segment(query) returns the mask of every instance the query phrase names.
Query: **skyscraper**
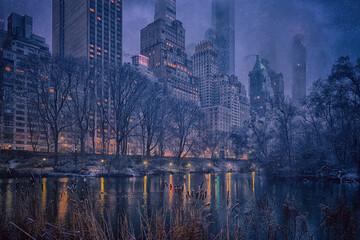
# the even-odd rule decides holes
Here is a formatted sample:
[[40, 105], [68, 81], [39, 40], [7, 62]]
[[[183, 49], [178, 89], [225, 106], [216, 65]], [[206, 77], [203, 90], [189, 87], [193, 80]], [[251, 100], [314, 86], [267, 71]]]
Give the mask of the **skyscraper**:
[[219, 60], [219, 71], [221, 74], [234, 75], [235, 73], [235, 9], [235, 5], [234, 0], [212, 0], [212, 29], [207, 30], [205, 37], [207, 40], [211, 40], [214, 44], [215, 49], [218, 54]]
[[282, 79], [282, 75], [277, 75], [270, 69], [269, 64], [265, 59], [260, 60], [259, 54], [257, 55], [255, 64], [253, 68], [249, 73], [250, 100], [251, 110], [257, 113], [261, 117], [265, 116], [266, 110], [269, 100], [274, 98], [274, 88], [278, 92], [283, 91], [283, 86]]
[[3, 44], [6, 39], [7, 35], [7, 32], [5, 30], [5, 23], [3, 19], [0, 19], [0, 49], [1, 49]]
[[0, 48], [0, 142], [0, 147], [4, 149], [29, 150], [39, 150], [46, 151], [46, 128], [39, 119], [36, 111], [29, 101], [29, 95], [36, 93], [35, 85], [31, 80], [26, 77], [23, 62], [28, 60], [29, 57], [37, 57], [41, 59], [48, 59], [50, 56], [49, 47], [46, 43], [44, 38], [37, 35], [33, 34], [33, 18], [27, 15], [23, 16], [12, 12], [8, 19], [8, 32], [6, 40], [2, 48]]
[[[149, 68], [159, 80], [159, 81], [163, 83], [173, 92], [175, 96], [181, 99], [192, 101], [198, 104], [198, 90], [195, 79], [192, 75], [192, 62], [188, 60], [185, 48], [185, 30], [181, 21], [177, 20], [171, 21], [170, 23], [161, 18], [160, 17], [141, 30], [140, 50], [140, 54], [149, 58]], [[170, 0], [166, 1], [157, 1], [156, 12], [162, 12], [158, 8], [164, 8], [160, 3], [167, 5], [169, 3], [175, 3], [175, 1]]]
[[122, 59], [122, 0], [116, 0], [53, 0], [53, 55], [65, 56], [82, 57], [89, 59], [90, 64], [96, 64], [98, 66], [112, 65], [117, 66], [121, 65]]
[[176, 20], [176, 0], [156, 0], [155, 3], [155, 10], [154, 21], [155, 21], [160, 18], [166, 21], [167, 24], [171, 24], [172, 21]]
[[219, 75], [210, 79], [206, 79], [201, 82], [201, 103], [202, 109], [205, 114], [205, 118], [212, 130], [225, 132], [229, 132], [234, 129], [243, 127], [245, 121], [249, 120], [249, 112], [250, 108], [245, 89], [236, 76]]
[[292, 63], [293, 71], [292, 78], [293, 76], [292, 85], [292, 101], [295, 106], [299, 106], [301, 105], [300, 101], [304, 98], [306, 97], [306, 48], [304, 42], [304, 35], [300, 33], [299, 33], [295, 35], [294, 35], [292, 47]]
[[211, 41], [201, 41], [200, 43], [195, 46], [195, 52], [193, 56], [192, 55], [193, 69], [193, 75], [198, 78], [203, 79], [213, 77], [213, 76], [218, 74], [218, 56], [214, 49], [213, 44]]

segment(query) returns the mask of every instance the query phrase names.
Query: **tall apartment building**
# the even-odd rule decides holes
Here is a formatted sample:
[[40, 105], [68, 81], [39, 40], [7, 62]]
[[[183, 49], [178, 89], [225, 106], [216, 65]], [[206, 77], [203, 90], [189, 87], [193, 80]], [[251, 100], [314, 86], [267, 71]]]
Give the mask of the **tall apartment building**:
[[268, 61], [264, 59], [260, 60], [259, 54], [257, 55], [255, 64], [253, 68], [249, 73], [250, 99], [251, 110], [257, 113], [261, 117], [265, 116], [266, 110], [269, 104], [270, 99], [276, 103], [276, 101], [280, 101], [283, 96], [284, 98], [284, 82], [282, 73], [277, 73], [271, 69]]
[[[0, 148], [6, 149], [27, 150], [33, 150], [35, 147], [38, 150], [46, 151], [46, 127], [36, 117], [36, 111], [29, 102], [29, 96], [32, 92], [36, 92], [35, 85], [27, 79], [24, 74], [23, 63], [30, 57], [38, 57], [44, 59], [50, 58], [49, 46], [45, 43], [45, 39], [37, 35], [33, 34], [33, 22], [30, 16], [22, 16], [12, 12], [8, 19], [8, 26], [7, 37], [0, 53], [0, 96], [1, 100], [0, 107]], [[43, 146], [40, 150], [38, 146]]]
[[306, 49], [304, 41], [304, 35], [299, 33], [299, 34], [294, 35], [292, 47], [292, 78], [293, 76], [292, 83], [292, 101], [295, 106], [299, 106], [301, 105], [300, 101], [306, 97]]
[[[53, 11], [53, 20], [52, 24], [53, 30], [53, 55], [65, 57], [69, 56], [88, 59], [90, 66], [96, 67], [100, 73], [108, 67], [119, 67], [122, 63], [122, 0], [53, 0], [52, 13]], [[113, 139], [113, 134], [105, 120], [110, 118], [112, 110], [109, 81], [99, 81], [91, 94], [95, 96], [92, 100], [90, 112], [91, 124], [90, 122], [89, 146], [93, 151], [98, 153], [115, 151], [115, 147]]]
[[3, 44], [7, 37], [7, 32], [5, 30], [5, 23], [3, 19], [0, 19], [0, 49], [1, 49]]
[[53, 0], [53, 5], [52, 9], [53, 17], [52, 27], [53, 31], [53, 56], [66, 56], [81, 57], [89, 59], [89, 63], [100, 67], [109, 65], [118, 66], [122, 64], [122, 0]]
[[205, 39], [212, 41], [214, 44], [215, 49], [218, 54], [219, 62], [219, 74], [234, 75], [235, 73], [235, 0], [212, 0], [212, 28], [207, 31], [205, 35]]
[[[149, 59], [149, 68], [159, 80], [161, 82], [165, 84], [174, 94], [178, 98], [193, 102], [199, 105], [197, 81], [192, 75], [192, 62], [188, 60], [185, 48], [185, 30], [181, 21], [175, 20], [169, 23], [162, 18], [154, 18], [156, 20], [141, 30], [140, 51], [141, 55], [147, 56]], [[164, 4], [170, 2], [175, 4], [177, 2], [170, 0], [166, 1], [157, 1], [156, 9], [162, 6], [160, 3]], [[162, 10], [155, 9], [155, 13]]]
[[176, 0], [156, 0], [155, 3], [155, 11], [154, 20], [160, 19], [160, 18], [166, 21], [167, 24], [171, 24], [172, 22], [176, 20]]
[[203, 79], [210, 78], [218, 74], [218, 56], [211, 41], [201, 41], [200, 43], [195, 46], [195, 52], [193, 56], [192, 55], [193, 69], [193, 75], [198, 78]]
[[229, 132], [234, 129], [243, 127], [245, 122], [249, 120], [249, 116], [250, 106], [246, 94], [245, 87], [240, 82], [236, 76], [220, 75], [214, 78], [203, 81], [202, 82], [201, 90], [206, 89], [202, 95], [205, 100], [202, 104], [202, 108], [205, 113], [206, 119], [213, 130]]

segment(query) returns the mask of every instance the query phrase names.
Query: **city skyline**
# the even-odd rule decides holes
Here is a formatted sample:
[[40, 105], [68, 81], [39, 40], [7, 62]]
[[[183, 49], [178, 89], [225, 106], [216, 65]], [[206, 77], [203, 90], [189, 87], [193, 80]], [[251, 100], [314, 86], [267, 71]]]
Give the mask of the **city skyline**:
[[[252, 68], [255, 54], [266, 55], [260, 45], [265, 36], [270, 36], [273, 42], [265, 41], [270, 50], [276, 52], [276, 63], [270, 62], [276, 71], [283, 73], [284, 77], [286, 95], [291, 95], [292, 66], [286, 63], [291, 61], [291, 49], [292, 37], [299, 28], [304, 32], [306, 45], [308, 50], [307, 87], [311, 88], [311, 83], [320, 77], [326, 77], [332, 62], [339, 56], [348, 55], [354, 59], [359, 51], [359, 46], [355, 44], [359, 32], [360, 20], [356, 16], [360, 3], [355, 1], [334, 1], [330, 3], [323, 1], [306, 1], [299, 3], [279, 0], [271, 3], [260, 4], [260, 0], [254, 2], [235, 0], [236, 42], [236, 74], [248, 90], [248, 72]], [[124, 0], [124, 35], [123, 40], [124, 54], [123, 52], [124, 62], [131, 62], [131, 56], [139, 52], [140, 30], [153, 20], [155, 3], [153, 0], [134, 1]], [[211, 25], [211, 2], [203, 0], [195, 1], [184, 0], [177, 2], [177, 13], [178, 19], [183, 19], [184, 27], [187, 31], [187, 45], [199, 43], [203, 38], [205, 32]], [[39, 0], [25, 1], [10, 1], [0, 8], [0, 18], [7, 18], [11, 11], [23, 14], [34, 15], [34, 33], [46, 37], [46, 41], [51, 47], [51, 2]], [[191, 2], [193, 7], [187, 7]], [[272, 18], [275, 21], [267, 21]], [[275, 30], [270, 32], [269, 28]], [[315, 52], [310, 49], [317, 49]], [[275, 17], [275, 12], [279, 13]]]
[[0, 239], [129, 239], [209, 239], [216, 238], [237, 239], [288, 238], [295, 235], [299, 239], [360, 239], [360, 229], [356, 220], [360, 213], [360, 138], [360, 4], [350, 0], [253, 0], [0, 0], [0, 194], [0, 208], [3, 213], [0, 219]]

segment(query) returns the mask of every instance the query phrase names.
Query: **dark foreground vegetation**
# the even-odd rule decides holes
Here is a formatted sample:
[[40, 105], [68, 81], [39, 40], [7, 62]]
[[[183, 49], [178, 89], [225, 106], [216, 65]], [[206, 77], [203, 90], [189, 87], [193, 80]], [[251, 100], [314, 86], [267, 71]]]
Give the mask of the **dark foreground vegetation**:
[[[10, 221], [0, 217], [0, 233], [1, 239], [290, 239], [297, 240], [314, 239], [315, 234], [317, 239], [359, 239], [359, 233], [357, 215], [343, 199], [339, 199], [332, 203], [322, 205], [322, 220], [317, 226], [309, 226], [306, 215], [301, 209], [300, 205], [293, 199], [288, 199], [281, 203], [277, 203], [270, 197], [257, 198], [248, 209], [240, 210], [237, 202], [230, 206], [228, 199], [226, 210], [226, 218], [220, 231], [214, 232], [211, 212], [207, 200], [207, 193], [202, 184], [194, 189], [186, 192], [179, 186], [174, 186], [165, 182], [162, 185], [161, 197], [166, 191], [174, 191], [174, 204], [150, 213], [147, 209], [139, 209], [140, 221], [136, 223], [130, 221], [130, 215], [119, 216], [115, 219], [110, 219], [107, 214], [97, 215], [92, 199], [92, 195], [89, 190], [85, 181], [83, 189], [78, 189], [78, 183], [69, 181], [66, 196], [68, 200], [68, 215], [62, 220], [54, 213], [49, 214], [41, 203], [42, 189], [41, 179], [31, 177], [26, 185], [20, 184], [16, 179], [16, 187], [10, 191], [16, 192], [14, 202], [17, 207]], [[60, 197], [64, 197], [65, 193], [60, 194], [54, 185], [51, 194]], [[185, 206], [181, 203], [184, 197], [191, 203]], [[135, 233], [134, 224], [139, 224], [140, 233]]]

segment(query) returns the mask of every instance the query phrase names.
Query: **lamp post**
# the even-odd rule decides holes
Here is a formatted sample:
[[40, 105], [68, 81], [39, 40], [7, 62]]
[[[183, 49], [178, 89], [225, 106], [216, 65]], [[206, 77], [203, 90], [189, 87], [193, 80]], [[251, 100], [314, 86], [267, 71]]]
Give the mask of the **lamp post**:
[[105, 160], [103, 159], [101, 159], [101, 173], [103, 173]]

